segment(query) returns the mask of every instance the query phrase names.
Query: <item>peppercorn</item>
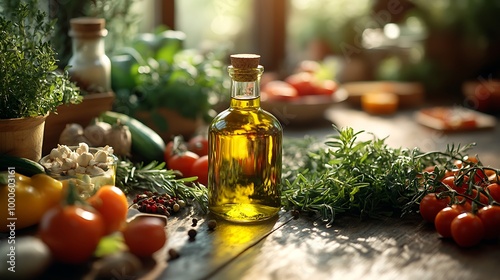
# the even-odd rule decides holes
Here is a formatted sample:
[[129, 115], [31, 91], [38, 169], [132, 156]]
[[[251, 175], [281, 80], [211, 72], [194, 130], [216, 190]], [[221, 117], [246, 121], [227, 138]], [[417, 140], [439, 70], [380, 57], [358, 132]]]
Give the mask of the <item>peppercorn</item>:
[[177, 250], [176, 250], [172, 248], [168, 250], [169, 260], [173, 260], [179, 258], [180, 256]]
[[197, 231], [195, 229], [191, 229], [188, 231], [188, 235], [190, 240], [194, 240], [197, 234]]
[[214, 220], [209, 220], [207, 223], [208, 229], [211, 230], [215, 230], [216, 226], [217, 226], [217, 222]]

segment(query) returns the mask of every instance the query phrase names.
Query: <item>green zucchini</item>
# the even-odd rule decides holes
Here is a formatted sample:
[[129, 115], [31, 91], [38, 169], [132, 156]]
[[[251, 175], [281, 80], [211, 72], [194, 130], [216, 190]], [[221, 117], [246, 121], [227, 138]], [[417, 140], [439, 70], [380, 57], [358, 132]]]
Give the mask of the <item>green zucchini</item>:
[[132, 138], [132, 147], [131, 147], [133, 156], [140, 158], [146, 161], [152, 161], [154, 160], [163, 162], [164, 158], [165, 143], [159, 134], [138, 120], [134, 118], [121, 113], [111, 111], [103, 112], [100, 117], [101, 120], [110, 124], [116, 124], [118, 120], [129, 128]]
[[39, 163], [29, 159], [7, 155], [2, 154], [0, 157], [0, 171], [6, 171], [10, 168], [14, 168], [17, 173], [30, 177], [36, 174], [45, 173], [44, 167]]

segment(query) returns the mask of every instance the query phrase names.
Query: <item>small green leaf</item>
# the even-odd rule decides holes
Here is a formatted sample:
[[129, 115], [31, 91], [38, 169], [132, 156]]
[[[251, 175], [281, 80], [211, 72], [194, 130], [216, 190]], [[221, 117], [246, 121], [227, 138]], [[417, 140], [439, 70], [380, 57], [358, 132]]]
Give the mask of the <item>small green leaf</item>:
[[104, 237], [100, 240], [98, 245], [94, 253], [94, 256], [98, 258], [104, 257], [104, 256], [119, 252], [119, 251], [123, 251], [127, 248], [124, 242], [123, 237], [120, 233], [116, 233]]

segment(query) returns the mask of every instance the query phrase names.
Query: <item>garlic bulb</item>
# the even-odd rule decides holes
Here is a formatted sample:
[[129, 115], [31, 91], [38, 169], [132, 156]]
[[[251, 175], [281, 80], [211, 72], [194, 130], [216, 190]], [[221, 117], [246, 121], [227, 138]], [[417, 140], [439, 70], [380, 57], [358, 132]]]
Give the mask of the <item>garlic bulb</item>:
[[83, 134], [87, 140], [88, 139], [90, 145], [95, 146], [97, 147], [106, 145], [107, 139], [107, 135], [111, 129], [111, 125], [105, 122], [100, 121], [96, 118], [94, 118], [91, 123], [91, 124], [84, 128], [83, 133]]
[[129, 128], [118, 121], [117, 123], [113, 125], [108, 135], [107, 144], [113, 147], [115, 154], [122, 156], [130, 156], [132, 140], [131, 132], [130, 132]]
[[84, 133], [83, 127], [80, 125], [75, 123], [71, 123], [66, 125], [59, 138], [59, 144], [74, 146], [81, 142], [87, 142], [88, 140], [84, 137], [83, 133]]

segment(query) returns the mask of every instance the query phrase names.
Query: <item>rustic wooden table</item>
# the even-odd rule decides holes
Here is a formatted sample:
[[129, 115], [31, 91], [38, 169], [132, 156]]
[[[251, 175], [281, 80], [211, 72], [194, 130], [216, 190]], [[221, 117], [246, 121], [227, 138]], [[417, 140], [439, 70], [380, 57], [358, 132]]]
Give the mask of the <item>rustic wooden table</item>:
[[[469, 249], [460, 248], [450, 240], [444, 240], [439, 237], [432, 225], [425, 223], [418, 214], [403, 217], [361, 220], [357, 217], [341, 217], [328, 229], [323, 222], [301, 217], [295, 221], [289, 213], [281, 213], [278, 219], [257, 225], [237, 225], [219, 221], [215, 232], [207, 231], [206, 221], [211, 217], [199, 217], [198, 235], [193, 243], [188, 240], [187, 232], [191, 226], [190, 216], [171, 219], [169, 228], [170, 240], [167, 247], [180, 251], [181, 258], [168, 262], [168, 268], [159, 277], [166, 279], [400, 279], [495, 279], [500, 258], [500, 244], [496, 242], [484, 242], [480, 246]], [[447, 144], [465, 144], [476, 143], [476, 147], [470, 152], [477, 153], [485, 165], [500, 167], [500, 130], [499, 125], [492, 129], [470, 133], [465, 132], [445, 134], [419, 125], [413, 118], [414, 110], [401, 111], [392, 117], [371, 116], [355, 108], [343, 104], [331, 108], [326, 115], [327, 121], [304, 127], [284, 126], [286, 137], [302, 137], [307, 134], [321, 139], [334, 133], [331, 124], [335, 123], [338, 127], [347, 126], [373, 133], [379, 137], [388, 137], [386, 142], [393, 147], [419, 147], [427, 151], [445, 149]]]
[[[209, 231], [206, 222], [214, 217], [185, 212], [181, 215], [169, 218], [168, 230], [169, 240], [152, 265], [151, 270], [139, 277], [145, 279], [305, 279], [454, 279], [498, 279], [498, 268], [500, 257], [500, 242], [484, 242], [479, 246], [464, 250], [449, 240], [444, 240], [439, 237], [432, 225], [423, 222], [418, 214], [402, 217], [361, 220], [357, 217], [344, 216], [337, 219], [332, 227], [326, 227], [324, 223], [302, 216], [296, 220], [287, 212], [282, 212], [276, 219], [258, 224], [247, 225], [233, 224], [219, 220], [215, 230]], [[372, 132], [381, 137], [386, 137], [389, 145], [397, 147], [420, 147], [425, 150], [440, 150], [452, 143], [459, 144], [478, 143], [474, 151], [487, 166], [500, 167], [500, 131], [498, 123], [494, 129], [469, 133], [444, 134], [421, 126], [413, 120], [413, 111], [402, 111], [391, 117], [370, 116], [363, 112], [345, 105], [338, 105], [327, 112], [327, 121], [300, 128], [285, 126], [285, 137], [302, 137], [307, 134], [321, 139], [334, 132], [331, 126], [332, 122], [339, 126], [350, 126], [357, 130]], [[175, 249], [181, 257], [169, 261], [167, 251]], [[194, 240], [190, 240], [187, 233], [189, 229], [196, 229], [198, 234]], [[137, 275], [118, 274], [115, 279], [135, 279]], [[192, 226], [192, 217], [200, 220], [196, 226]]]

